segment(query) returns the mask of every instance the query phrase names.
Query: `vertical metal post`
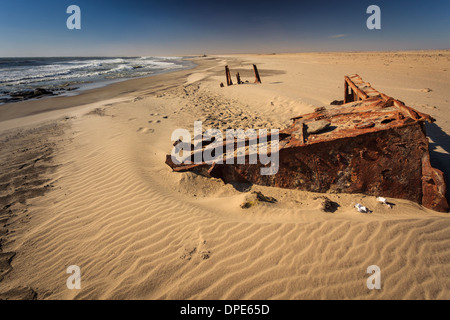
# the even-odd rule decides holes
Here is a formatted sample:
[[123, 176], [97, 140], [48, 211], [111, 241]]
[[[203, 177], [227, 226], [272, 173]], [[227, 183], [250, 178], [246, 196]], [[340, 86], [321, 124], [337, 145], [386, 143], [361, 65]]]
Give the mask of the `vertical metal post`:
[[256, 65], [253, 65], [254, 69], [255, 77], [255, 83], [262, 83], [261, 80], [258, 70]]
[[242, 84], [242, 83], [239, 72], [236, 74], [237, 82], [238, 84]]
[[228, 66], [225, 66], [226, 74], [227, 82], [227, 86], [229, 86], [233, 85], [233, 83], [231, 77], [230, 71]]

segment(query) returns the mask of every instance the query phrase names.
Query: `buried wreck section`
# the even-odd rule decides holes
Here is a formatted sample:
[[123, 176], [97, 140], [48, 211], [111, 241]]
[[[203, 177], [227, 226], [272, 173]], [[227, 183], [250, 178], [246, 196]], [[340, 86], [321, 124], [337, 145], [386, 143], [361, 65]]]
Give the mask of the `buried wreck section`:
[[[292, 126], [280, 132], [278, 173], [271, 175], [261, 175], [262, 163], [249, 164], [248, 141], [245, 164], [209, 164], [205, 163], [190, 165], [174, 164], [169, 155], [166, 162], [176, 172], [191, 171], [206, 176], [222, 179], [225, 183], [244, 182], [261, 185], [323, 193], [329, 192], [354, 193], [411, 200], [435, 211], [447, 212], [449, 208], [446, 196], [446, 186], [442, 172], [431, 167], [428, 140], [425, 128], [425, 121], [434, 122], [434, 119], [407, 106], [402, 102], [378, 92], [358, 76], [345, 77], [345, 97], [343, 105], [335, 108], [319, 108], [313, 113], [294, 118]], [[236, 141], [224, 141], [224, 150], [228, 142], [236, 145]]]

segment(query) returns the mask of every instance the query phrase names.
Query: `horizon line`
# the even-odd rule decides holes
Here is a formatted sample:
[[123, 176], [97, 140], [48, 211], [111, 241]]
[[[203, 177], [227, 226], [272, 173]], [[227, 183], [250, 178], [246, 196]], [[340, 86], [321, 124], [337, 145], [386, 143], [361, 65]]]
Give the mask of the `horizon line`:
[[96, 57], [122, 57], [124, 58], [141, 57], [186, 57], [219, 56], [222, 55], [274, 55], [291, 54], [314, 53], [370, 53], [375, 52], [380, 53], [387, 52], [408, 52], [431, 51], [450, 51], [450, 47], [446, 48], [426, 49], [403, 49], [381, 50], [358, 50], [326, 51], [327, 50], [319, 51], [296, 51], [274, 52], [266, 52], [228, 53], [210, 53], [188, 54], [178, 54], [156, 55], [97, 55], [75, 55], [35, 56], [0, 56], [0, 58], [69, 58], [74, 57], [78, 58], [83, 57], [89, 58]]

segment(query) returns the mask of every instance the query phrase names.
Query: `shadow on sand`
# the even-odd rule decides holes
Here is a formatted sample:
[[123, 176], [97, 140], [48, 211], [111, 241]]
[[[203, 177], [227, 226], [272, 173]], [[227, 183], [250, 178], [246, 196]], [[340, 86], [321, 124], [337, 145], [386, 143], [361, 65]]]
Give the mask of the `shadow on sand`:
[[[446, 196], [447, 200], [450, 200], [450, 136], [440, 127], [436, 123], [430, 124], [426, 124], [428, 138], [429, 136], [433, 142], [430, 142], [430, 158], [432, 167], [441, 170], [444, 174], [445, 179], [447, 186], [447, 191]], [[438, 146], [446, 152], [438, 151]]]

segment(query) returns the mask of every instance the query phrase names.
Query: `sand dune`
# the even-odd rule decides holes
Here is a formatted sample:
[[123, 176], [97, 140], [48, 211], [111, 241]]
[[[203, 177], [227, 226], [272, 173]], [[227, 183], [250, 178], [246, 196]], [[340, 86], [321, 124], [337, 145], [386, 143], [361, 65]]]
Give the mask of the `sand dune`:
[[[450, 299], [450, 222], [448, 214], [435, 213], [409, 201], [388, 199], [396, 205], [392, 210], [365, 195], [330, 194], [326, 196], [340, 205], [334, 213], [323, 212], [320, 194], [255, 186], [243, 191], [216, 180], [211, 180], [188, 173], [174, 173], [164, 164], [165, 156], [172, 149], [171, 134], [175, 128], [191, 129], [195, 120], [203, 120], [206, 127], [277, 128], [289, 123], [289, 118], [341, 98], [343, 75], [358, 72], [378, 89], [417, 106], [423, 103], [440, 106], [432, 112], [444, 131], [449, 133], [447, 110], [450, 106], [443, 88], [449, 81], [444, 74], [433, 80], [427, 73], [428, 68], [438, 68], [433, 59], [447, 58], [446, 64], [438, 67], [450, 69], [449, 52], [432, 52], [430, 58], [421, 57], [422, 53], [406, 53], [399, 57], [388, 54], [374, 54], [357, 56], [316, 54], [271, 56], [219, 57], [177, 78], [178, 84], [157, 89], [161, 84], [156, 76], [143, 90], [122, 96], [118, 101], [96, 102], [81, 109], [60, 111], [64, 117], [64, 134], [56, 138], [51, 163], [58, 166], [56, 170], [42, 174], [54, 185], [44, 196], [26, 200], [27, 221], [20, 220], [26, 214], [15, 210], [16, 218], [6, 221], [11, 232], [6, 233], [3, 252], [16, 252], [11, 264], [12, 268], [0, 283], [0, 293], [24, 286], [32, 288], [40, 299]], [[219, 84], [224, 81], [223, 66], [228, 63], [234, 70], [242, 68], [241, 77], [251, 80], [251, 74], [245, 73], [251, 60], [258, 63], [264, 83], [259, 86], [250, 84], [220, 89]], [[276, 204], [263, 204], [244, 210], [239, 206], [251, 191], [260, 191], [279, 200]], [[82, 290], [68, 291], [66, 267], [77, 264], [81, 269]], [[382, 290], [368, 291], [366, 269], [377, 264], [382, 271]], [[372, 214], [359, 214], [353, 206], [360, 202], [374, 210]], [[380, 68], [386, 63], [401, 80], [385, 76]], [[423, 78], [407, 76], [402, 73], [409, 66]], [[425, 94], [419, 90], [428, 86], [434, 90]], [[449, 155], [443, 149], [441, 160]]]

